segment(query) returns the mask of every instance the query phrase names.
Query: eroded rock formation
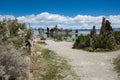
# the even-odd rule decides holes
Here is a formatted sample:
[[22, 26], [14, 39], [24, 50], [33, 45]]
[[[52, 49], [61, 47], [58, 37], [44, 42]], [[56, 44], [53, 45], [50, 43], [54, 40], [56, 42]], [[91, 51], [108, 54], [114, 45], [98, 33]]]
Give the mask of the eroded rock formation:
[[100, 30], [100, 35], [105, 34], [113, 34], [113, 30], [110, 22], [108, 21], [110, 20], [106, 20], [104, 16], [102, 19], [101, 29]]
[[38, 30], [40, 38], [43, 38], [44, 32], [43, 28], [40, 27]]
[[94, 25], [93, 28], [90, 32], [90, 45], [94, 50], [95, 46], [96, 34], [96, 30]]
[[[57, 24], [54, 28], [51, 28], [49, 33], [52, 34], [68, 34], [66, 35], [71, 34], [72, 34], [72, 30], [67, 29], [63, 30], [63, 28], [58, 28]], [[47, 29], [48, 31], [48, 28]]]

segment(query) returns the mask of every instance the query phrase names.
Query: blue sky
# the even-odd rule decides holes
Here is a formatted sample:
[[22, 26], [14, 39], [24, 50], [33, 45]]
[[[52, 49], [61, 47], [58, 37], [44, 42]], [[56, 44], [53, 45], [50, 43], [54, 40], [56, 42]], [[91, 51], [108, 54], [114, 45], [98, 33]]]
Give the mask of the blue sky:
[[[120, 0], [0, 0], [0, 13], [1, 17], [0, 18], [2, 18], [6, 15], [13, 18], [15, 17], [21, 22], [26, 22], [26, 23], [30, 22], [34, 27], [41, 26], [52, 26], [56, 24], [58, 24], [61, 26], [65, 26], [69, 27], [71, 25], [75, 27], [73, 28], [80, 26], [79, 28], [87, 28], [90, 26], [94, 25], [94, 24], [100, 27], [100, 23], [102, 16], [104, 16], [111, 21], [113, 21], [114, 28], [115, 27], [119, 27], [118, 24], [120, 22], [116, 20], [120, 20]], [[93, 22], [97, 20], [99, 21], [94, 23]], [[29, 20], [33, 20], [34, 21], [29, 21]], [[69, 22], [70, 20], [70, 24], [68, 24]], [[117, 21], [118, 23], [114, 22]], [[37, 18], [32, 18], [35, 17]], [[56, 19], [57, 21], [54, 20]], [[89, 21], [90, 20], [92, 21]]]
[[46, 12], [58, 14], [69, 16], [74, 16], [78, 14], [85, 15], [91, 15], [95, 16], [104, 15], [115, 15], [120, 14], [120, 0], [0, 0], [0, 14], [10, 14], [15, 16], [19, 16], [33, 14], [38, 14], [42, 12]]

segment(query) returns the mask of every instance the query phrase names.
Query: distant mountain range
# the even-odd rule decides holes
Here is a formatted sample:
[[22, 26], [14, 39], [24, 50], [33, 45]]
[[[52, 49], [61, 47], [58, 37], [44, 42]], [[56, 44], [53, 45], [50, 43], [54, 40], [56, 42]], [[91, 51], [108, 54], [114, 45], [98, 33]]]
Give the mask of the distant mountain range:
[[[90, 31], [92, 29], [78, 29], [78, 31]], [[113, 31], [120, 31], [120, 28], [113, 28]], [[77, 29], [72, 29], [72, 31], [75, 31]], [[100, 29], [96, 29], [96, 31], [100, 31]], [[34, 28], [35, 31], [39, 29]], [[45, 31], [47, 30], [45, 29], [44, 29]]]
[[[80, 31], [90, 31], [92, 29], [77, 29]], [[113, 31], [120, 31], [120, 28], [113, 28]], [[96, 31], [100, 31], [100, 29], [96, 29]], [[75, 30], [74, 28], [73, 30]]]

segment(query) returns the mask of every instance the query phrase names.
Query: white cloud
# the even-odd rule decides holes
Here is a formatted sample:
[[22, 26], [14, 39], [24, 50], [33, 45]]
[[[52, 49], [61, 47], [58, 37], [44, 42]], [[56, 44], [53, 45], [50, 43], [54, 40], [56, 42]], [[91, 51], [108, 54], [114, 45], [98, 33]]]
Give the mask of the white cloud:
[[[102, 20], [102, 17], [104, 16], [98, 16], [82, 15], [76, 15], [75, 17], [71, 17], [58, 14], [53, 14], [46, 12], [44, 12], [36, 15], [32, 14], [33, 15], [22, 16], [16, 17], [17, 18], [19, 22], [30, 23], [31, 23], [31, 25], [35, 28], [41, 27], [41, 26], [46, 28], [46, 26], [48, 27], [52, 27], [53, 25], [53, 27], [57, 24], [59, 24], [60, 27], [67, 28], [79, 28], [77, 29], [84, 28], [91, 29], [94, 24], [96, 27], [96, 28], [100, 28]], [[120, 15], [109, 15], [111, 16], [106, 16], [105, 15], [106, 19], [110, 20], [111, 23], [114, 28], [116, 28], [120, 27], [119, 24], [120, 26]], [[0, 20], [1, 20], [6, 16], [6, 17], [14, 19], [15, 17], [14, 16], [10, 15], [0, 15]]]
[[113, 22], [111, 23], [120, 23], [120, 15], [112, 15], [107, 18], [111, 21]]
[[11, 15], [0, 15], [0, 21], [1, 21], [6, 18], [15, 19], [15, 17]]

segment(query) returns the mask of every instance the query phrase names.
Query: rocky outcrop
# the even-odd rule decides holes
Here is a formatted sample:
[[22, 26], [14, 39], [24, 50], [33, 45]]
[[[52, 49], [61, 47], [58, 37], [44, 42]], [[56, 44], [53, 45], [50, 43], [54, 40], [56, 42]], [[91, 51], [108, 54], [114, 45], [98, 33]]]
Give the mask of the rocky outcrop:
[[29, 54], [32, 55], [34, 55], [32, 53], [33, 49], [34, 48], [32, 48], [35, 40], [34, 33], [33, 29], [32, 28], [31, 26], [28, 30], [27, 34], [27, 38], [25, 42], [27, 43], [25, 45], [27, 49]]
[[[69, 35], [67, 34], [72, 34], [72, 30], [67, 29], [63, 30], [63, 28], [58, 28], [57, 24], [54, 28], [51, 28], [49, 33], [52, 34], [64, 34], [62, 35], [66, 34]], [[48, 32], [48, 27], [47, 30]]]
[[38, 28], [38, 30], [40, 38], [43, 38], [44, 32], [43, 28], [39, 27], [41, 28]]
[[103, 34], [105, 31], [105, 18], [103, 16], [102, 20], [101, 29], [100, 30], [100, 34]]
[[94, 50], [95, 46], [96, 34], [96, 30], [94, 25], [93, 28], [90, 32], [90, 45]]
[[50, 30], [47, 26], [47, 34], [49, 34]]
[[100, 35], [105, 34], [113, 34], [113, 30], [110, 22], [108, 21], [110, 20], [106, 20], [104, 16], [102, 19], [101, 29], [100, 30]]
[[24, 31], [19, 28], [17, 33], [20, 37], [26, 35]]

